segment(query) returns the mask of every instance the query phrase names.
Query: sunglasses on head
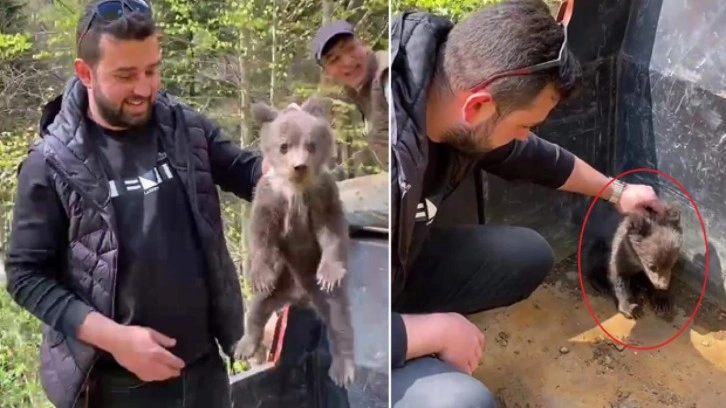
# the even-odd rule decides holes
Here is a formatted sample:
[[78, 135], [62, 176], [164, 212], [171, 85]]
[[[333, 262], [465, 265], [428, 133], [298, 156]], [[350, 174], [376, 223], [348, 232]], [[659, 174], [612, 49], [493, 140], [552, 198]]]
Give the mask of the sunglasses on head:
[[573, 12], [574, 6], [574, 0], [564, 0], [559, 9], [556, 20], [562, 27], [564, 36], [562, 44], [557, 58], [556, 59], [517, 69], [509, 70], [492, 75], [479, 83], [469, 90], [473, 94], [483, 90], [496, 80], [504, 77], [528, 75], [544, 70], [558, 67], [563, 63], [563, 59], [567, 48], [567, 28]]
[[143, 0], [109, 0], [98, 3], [95, 8], [79, 38], [78, 43], [79, 48], [83, 39], [87, 34], [96, 18], [100, 19], [106, 23], [112, 22], [134, 12], [139, 12], [145, 14], [151, 14], [151, 9], [148, 3]]

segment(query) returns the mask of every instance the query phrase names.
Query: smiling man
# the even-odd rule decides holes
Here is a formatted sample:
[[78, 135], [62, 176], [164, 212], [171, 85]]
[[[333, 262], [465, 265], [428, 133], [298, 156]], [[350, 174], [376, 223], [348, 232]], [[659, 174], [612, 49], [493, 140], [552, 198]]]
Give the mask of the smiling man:
[[97, 0], [88, 5], [78, 24], [76, 74], [67, 84], [65, 92], [44, 107], [40, 125], [42, 138], [34, 145], [20, 168], [10, 244], [6, 260], [7, 288], [14, 300], [42, 321], [41, 381], [50, 401], [58, 408], [85, 407], [149, 407], [174, 406], [183, 401], [185, 407], [223, 408], [231, 406], [229, 379], [218, 346], [231, 358], [235, 343], [243, 334], [243, 306], [238, 276], [225, 242], [217, 186], [249, 201], [263, 170], [263, 159], [257, 154], [239, 148], [223, 138], [218, 127], [186, 105], [166, 97], [160, 90], [161, 51], [157, 29], [149, 6], [142, 0]]
[[325, 76], [344, 88], [346, 97], [354, 103], [366, 122], [368, 144], [380, 165], [388, 172], [389, 162], [389, 99], [388, 51], [374, 51], [369, 47], [355, 34], [353, 26], [345, 21], [335, 21], [320, 28], [311, 42], [315, 59], [322, 68]]

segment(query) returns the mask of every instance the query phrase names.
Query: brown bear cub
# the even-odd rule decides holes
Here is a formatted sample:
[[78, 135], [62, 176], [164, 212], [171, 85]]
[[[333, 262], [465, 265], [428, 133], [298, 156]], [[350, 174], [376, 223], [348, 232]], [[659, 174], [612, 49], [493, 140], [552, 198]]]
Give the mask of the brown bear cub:
[[338, 386], [348, 387], [354, 379], [355, 370], [353, 333], [346, 282], [348, 227], [335, 180], [326, 167], [333, 155], [334, 143], [333, 131], [325, 115], [326, 107], [323, 98], [313, 96], [300, 106], [293, 104], [279, 111], [263, 103], [253, 104], [253, 116], [261, 125], [261, 144], [263, 153], [270, 166], [270, 171], [259, 180], [251, 209], [250, 243], [251, 263], [246, 276], [252, 288], [253, 296], [245, 318], [245, 334], [236, 346], [235, 357], [241, 360], [248, 360], [260, 346], [265, 324], [275, 310], [288, 303], [310, 307], [319, 314], [327, 328], [332, 358], [329, 376]]
[[673, 268], [678, 260], [683, 240], [683, 233], [680, 220], [680, 210], [674, 203], [666, 202], [664, 212], [660, 214], [652, 210], [648, 209], [621, 218], [615, 230], [592, 241], [586, 250], [586, 258], [583, 266], [591, 284], [597, 291], [614, 297], [619, 312], [629, 319], [636, 319], [642, 316], [643, 310], [638, 298], [643, 294], [648, 297], [656, 313], [663, 314], [670, 312], [672, 306], [669, 290]]

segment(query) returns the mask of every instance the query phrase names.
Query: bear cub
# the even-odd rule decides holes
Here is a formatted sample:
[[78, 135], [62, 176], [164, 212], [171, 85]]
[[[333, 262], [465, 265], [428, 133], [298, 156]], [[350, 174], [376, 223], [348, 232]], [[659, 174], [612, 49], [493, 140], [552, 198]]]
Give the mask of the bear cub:
[[678, 260], [683, 242], [683, 233], [680, 218], [680, 210], [673, 202], [664, 202], [664, 211], [660, 214], [650, 209], [645, 209], [631, 215], [620, 217], [613, 208], [603, 221], [605, 224], [616, 225], [614, 231], [611, 229], [592, 240], [585, 250], [586, 256], [583, 265], [587, 278], [595, 290], [613, 297], [621, 314], [630, 319], [636, 319], [642, 316], [643, 312], [639, 299], [643, 294], [649, 299], [656, 313], [661, 314], [669, 313], [672, 307], [669, 290], [673, 269]]
[[332, 358], [329, 376], [337, 386], [348, 387], [354, 379], [355, 370], [353, 333], [346, 282], [348, 239], [348, 227], [337, 185], [327, 166], [333, 156], [334, 136], [326, 114], [326, 106], [322, 97], [312, 96], [300, 106], [292, 104], [280, 111], [261, 102], [253, 104], [253, 116], [261, 125], [261, 144], [263, 154], [271, 168], [258, 182], [251, 208], [250, 241], [251, 263], [246, 275], [254, 293], [245, 318], [245, 334], [236, 346], [235, 358], [246, 361], [257, 351], [262, 339], [265, 324], [274, 311], [286, 304], [297, 304], [314, 309], [327, 326]]

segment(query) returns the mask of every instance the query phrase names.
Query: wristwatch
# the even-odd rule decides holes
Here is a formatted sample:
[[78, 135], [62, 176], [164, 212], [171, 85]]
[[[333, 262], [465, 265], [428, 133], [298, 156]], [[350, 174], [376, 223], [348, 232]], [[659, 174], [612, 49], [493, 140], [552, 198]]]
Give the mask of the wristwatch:
[[619, 180], [615, 180], [612, 184], [612, 193], [607, 200], [616, 206], [621, 197], [622, 193], [626, 186], [626, 184]]

